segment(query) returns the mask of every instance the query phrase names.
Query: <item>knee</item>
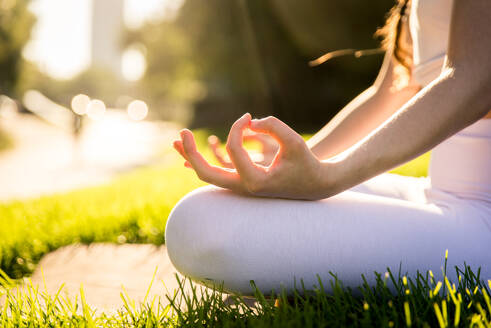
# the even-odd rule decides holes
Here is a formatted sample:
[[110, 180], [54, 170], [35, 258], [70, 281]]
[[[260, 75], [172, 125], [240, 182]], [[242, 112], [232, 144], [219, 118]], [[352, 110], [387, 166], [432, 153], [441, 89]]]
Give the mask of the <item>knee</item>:
[[219, 214], [217, 210], [219, 206], [216, 194], [222, 191], [214, 187], [206, 187], [195, 190], [181, 199], [171, 212], [167, 221], [165, 232], [165, 237], [167, 250], [170, 260], [178, 271], [187, 276], [199, 281], [205, 282], [216, 277], [217, 271], [216, 263], [221, 258], [226, 247], [225, 236], [216, 233], [216, 228], [219, 223]]

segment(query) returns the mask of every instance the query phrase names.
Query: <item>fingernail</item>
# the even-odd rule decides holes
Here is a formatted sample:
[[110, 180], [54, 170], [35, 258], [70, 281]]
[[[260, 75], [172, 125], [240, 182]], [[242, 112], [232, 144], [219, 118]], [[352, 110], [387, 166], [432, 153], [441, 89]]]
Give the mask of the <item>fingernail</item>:
[[190, 133], [193, 133], [188, 129], [183, 129], [180, 131], [180, 135], [183, 140], [188, 137]]

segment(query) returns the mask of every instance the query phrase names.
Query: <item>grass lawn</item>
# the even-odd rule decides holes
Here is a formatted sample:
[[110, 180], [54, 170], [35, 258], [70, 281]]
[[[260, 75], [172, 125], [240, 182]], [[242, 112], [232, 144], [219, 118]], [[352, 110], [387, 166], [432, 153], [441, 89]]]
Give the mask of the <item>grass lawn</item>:
[[[171, 304], [164, 306], [157, 297], [137, 305], [123, 293], [124, 307], [115, 313], [102, 313], [94, 311], [85, 301], [83, 289], [80, 293], [80, 302], [63, 297], [61, 293], [49, 295], [27, 285], [22, 292], [11, 293], [7, 286], [5, 306], [0, 307], [0, 327], [197, 327], [296, 327], [300, 328], [323, 327], [491, 327], [491, 302], [490, 298], [491, 280], [487, 286], [480, 282], [479, 275], [467, 269], [463, 269], [457, 282], [453, 283], [445, 278], [443, 282], [434, 280], [431, 271], [413, 279], [389, 274], [378, 275], [376, 286], [370, 286], [366, 283], [359, 287], [356, 296], [336, 279], [324, 283], [320, 281], [315, 289], [308, 292], [301, 291], [289, 299], [282, 293], [272, 298], [265, 298], [260, 292], [256, 292], [257, 303], [254, 307], [250, 306], [240, 297], [234, 295], [231, 302], [224, 303], [219, 291], [202, 289], [202, 296], [196, 296], [196, 286], [192, 286], [193, 293], [184, 295], [182, 286], [190, 281], [180, 281], [181, 289], [172, 295], [165, 295]], [[0, 276], [0, 286], [13, 284], [8, 278]], [[332, 293], [325, 292], [325, 286], [331, 286]]]
[[[281, 307], [274, 307], [272, 302], [258, 295], [260, 304], [257, 309], [250, 309], [238, 299], [238, 306], [225, 305], [217, 293], [213, 293], [203, 298], [187, 298], [181, 295], [174, 298], [174, 307], [151, 306], [151, 301], [141, 307], [134, 307], [128, 301], [128, 307], [116, 314], [98, 314], [91, 312], [87, 305], [78, 313], [72, 300], [62, 299], [43, 299], [43, 295], [30, 292], [10, 296], [0, 313], [0, 326], [5, 327], [35, 326], [58, 327], [64, 326], [103, 327], [136, 326], [140, 327], [169, 326], [198, 327], [228, 327], [232, 326], [257, 327], [297, 327], [344, 326], [423, 326], [454, 325], [455, 320], [461, 326], [469, 326], [471, 321], [490, 327], [491, 306], [486, 288], [468, 271], [455, 288], [439, 284], [426, 276], [417, 281], [408, 281], [396, 276], [390, 283], [394, 283], [398, 292], [395, 296], [389, 292], [383, 278], [375, 289], [365, 286], [363, 297], [355, 297], [348, 291], [336, 287], [334, 294], [327, 294], [320, 288], [307, 298], [297, 296], [291, 305], [285, 301]], [[19, 278], [32, 272], [41, 256], [62, 246], [74, 243], [107, 242], [164, 244], [164, 229], [167, 216], [177, 201], [190, 190], [202, 185], [191, 170], [184, 168], [178, 156], [168, 154], [172, 157], [167, 165], [139, 170], [121, 177], [109, 184], [41, 198], [0, 204], [0, 267], [6, 274], [0, 285], [10, 285], [8, 277]], [[396, 170], [397, 173], [418, 176], [425, 175], [429, 156], [427, 154]], [[204, 131], [197, 131], [198, 142], [203, 145], [208, 134]], [[187, 305], [187, 311], [177, 310], [179, 301]], [[41, 299], [49, 306], [40, 307], [38, 303]], [[446, 289], [445, 293], [439, 293], [434, 289]]]

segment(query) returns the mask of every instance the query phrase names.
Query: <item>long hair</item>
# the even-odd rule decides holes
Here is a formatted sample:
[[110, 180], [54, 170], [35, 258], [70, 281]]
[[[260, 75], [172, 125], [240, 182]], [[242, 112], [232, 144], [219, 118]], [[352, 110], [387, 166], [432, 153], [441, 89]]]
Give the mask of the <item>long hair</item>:
[[390, 11], [387, 17], [385, 25], [382, 28], [378, 29], [375, 35], [382, 38], [382, 48], [386, 51], [391, 51], [397, 63], [405, 69], [407, 75], [411, 76], [412, 56], [412, 48], [402, 36], [404, 27], [404, 33], [409, 33], [407, 21], [411, 4], [411, 0], [397, 0], [396, 4]]
[[394, 88], [401, 89], [409, 85], [411, 76], [412, 58], [412, 43], [409, 37], [409, 27], [408, 20], [411, 3], [411, 0], [397, 0], [396, 4], [389, 12], [386, 19], [385, 25], [376, 31], [375, 36], [382, 38], [381, 48], [360, 50], [350, 49], [343, 49], [329, 52], [316, 59], [309, 62], [309, 66], [317, 66], [333, 58], [348, 55], [353, 55], [357, 58], [366, 55], [375, 54], [383, 52], [391, 52], [396, 64], [394, 67]]
[[412, 63], [412, 46], [408, 46], [407, 41], [402, 38], [403, 34], [409, 32], [408, 27], [407, 20], [410, 8], [411, 0], [397, 0], [396, 4], [389, 12], [384, 26], [380, 28], [375, 32], [375, 36], [382, 38], [381, 48], [360, 50], [352, 49], [342, 49], [329, 52], [309, 62], [309, 66], [317, 66], [333, 58], [348, 55], [353, 55], [357, 58], [366, 55], [382, 53], [387, 51], [391, 51], [397, 63], [405, 69], [409, 76]]

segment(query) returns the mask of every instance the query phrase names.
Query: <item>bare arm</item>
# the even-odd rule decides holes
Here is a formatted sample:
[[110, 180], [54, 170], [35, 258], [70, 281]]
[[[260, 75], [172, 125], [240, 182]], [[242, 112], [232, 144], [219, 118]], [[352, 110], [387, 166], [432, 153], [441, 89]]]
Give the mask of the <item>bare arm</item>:
[[329, 195], [337, 193], [411, 159], [434, 147], [448, 137], [485, 116], [491, 106], [491, 62], [488, 57], [491, 52], [491, 31], [489, 27], [489, 17], [491, 17], [491, 2], [487, 0], [455, 0], [453, 10], [446, 64], [440, 76], [403, 106], [382, 125], [357, 144], [338, 156], [324, 163], [328, 168], [324, 171], [326, 180], [331, 179]]
[[420, 87], [411, 80], [408, 86], [398, 90], [393, 87], [394, 83], [393, 60], [392, 55], [389, 51], [385, 57], [379, 74], [374, 84], [354, 99], [339, 112], [332, 120], [310, 139], [307, 143], [315, 155], [320, 159], [327, 159], [345, 150], [353, 145], [360, 140], [390, 117], [398, 109], [412, 97], [416, 94]]

